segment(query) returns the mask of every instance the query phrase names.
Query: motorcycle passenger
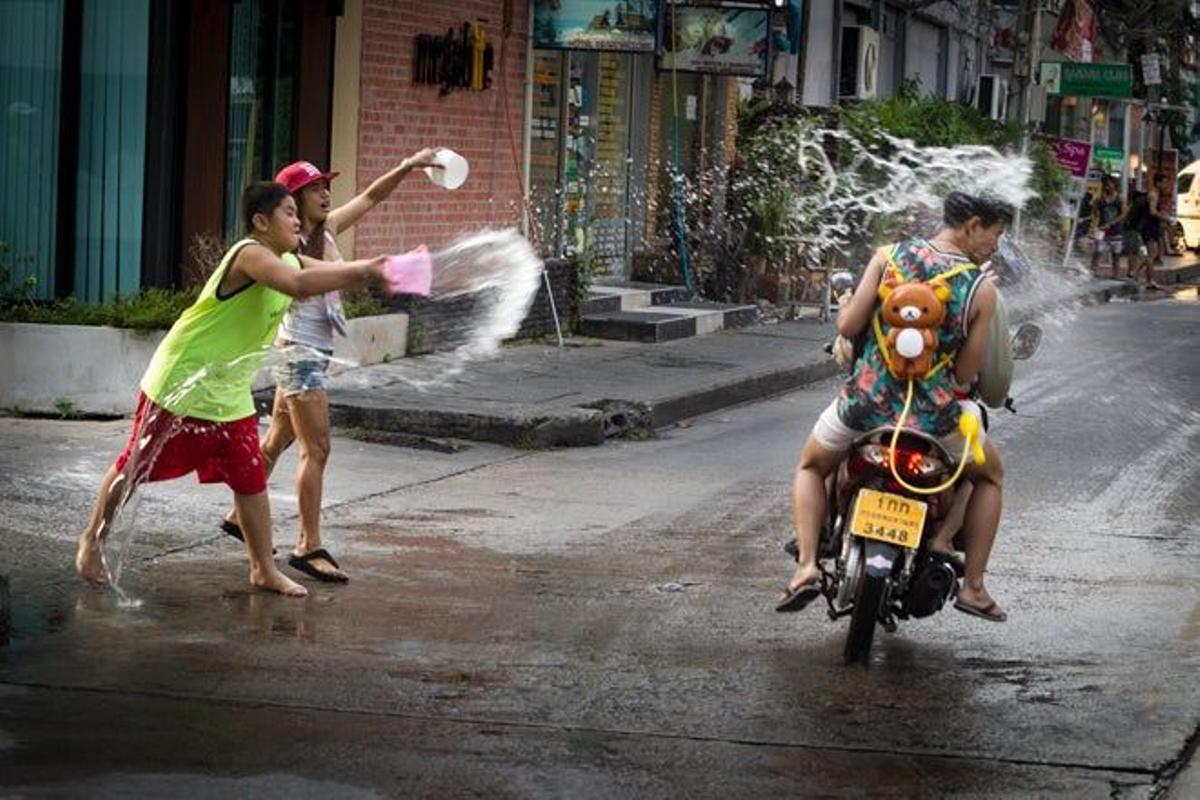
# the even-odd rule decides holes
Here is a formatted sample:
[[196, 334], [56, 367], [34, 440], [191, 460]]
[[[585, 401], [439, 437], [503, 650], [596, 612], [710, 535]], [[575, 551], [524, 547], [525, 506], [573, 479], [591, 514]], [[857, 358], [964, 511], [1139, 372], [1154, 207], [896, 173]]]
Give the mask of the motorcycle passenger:
[[[990, 326], [997, 302], [996, 287], [974, 265], [986, 263], [1013, 214], [1011, 206], [995, 199], [952, 192], [944, 202], [942, 228], [930, 239], [915, 237], [875, 252], [849, 302], [841, 306], [836, 319], [838, 334], [851, 340], [870, 327], [877, 308], [880, 283], [890, 265], [909, 281], [927, 281], [944, 274], [950, 290], [945, 317], [936, 332], [938, 354], [950, 357], [944, 368], [913, 382], [913, 410], [904, 423], [939, 439], [951, 455], [964, 451], [958, 426], [961, 413], [980, 414], [974, 402], [956, 400], [955, 391], [972, 384], [983, 365]], [[821, 595], [817, 562], [820, 530], [827, 513], [826, 478], [834, 473], [858, 437], [880, 426], [894, 425], [902, 413], [908, 383], [891, 375], [877, 337], [870, 336], [839, 396], [821, 414], [803, 448], [793, 483], [793, 515], [798, 551], [797, 568], [775, 608], [779, 611], [799, 611]], [[1003, 465], [995, 445], [984, 437], [985, 464], [969, 464], [964, 475], [975, 484], [966, 512], [966, 557], [964, 582], [955, 605], [959, 610], [997, 622], [1007, 619], [984, 587], [984, 574], [1000, 520]], [[948, 543], [933, 542], [933, 547], [947, 553]]]

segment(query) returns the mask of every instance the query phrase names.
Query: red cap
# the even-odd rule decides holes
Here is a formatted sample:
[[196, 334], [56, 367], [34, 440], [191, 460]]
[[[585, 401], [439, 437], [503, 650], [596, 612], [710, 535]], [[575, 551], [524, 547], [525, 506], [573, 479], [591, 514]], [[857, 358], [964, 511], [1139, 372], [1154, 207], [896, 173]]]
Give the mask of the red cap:
[[297, 161], [286, 166], [277, 173], [274, 180], [287, 188], [289, 192], [295, 194], [308, 185], [320, 181], [329, 181], [340, 174], [338, 171], [322, 172], [314, 165], [306, 161]]

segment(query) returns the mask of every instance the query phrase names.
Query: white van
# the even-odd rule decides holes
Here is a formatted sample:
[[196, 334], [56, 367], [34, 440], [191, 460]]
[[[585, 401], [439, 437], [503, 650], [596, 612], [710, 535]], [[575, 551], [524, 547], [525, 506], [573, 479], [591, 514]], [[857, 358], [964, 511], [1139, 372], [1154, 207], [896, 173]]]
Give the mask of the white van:
[[1177, 180], [1176, 210], [1178, 219], [1182, 227], [1187, 248], [1200, 249], [1200, 161], [1194, 161], [1179, 172]]

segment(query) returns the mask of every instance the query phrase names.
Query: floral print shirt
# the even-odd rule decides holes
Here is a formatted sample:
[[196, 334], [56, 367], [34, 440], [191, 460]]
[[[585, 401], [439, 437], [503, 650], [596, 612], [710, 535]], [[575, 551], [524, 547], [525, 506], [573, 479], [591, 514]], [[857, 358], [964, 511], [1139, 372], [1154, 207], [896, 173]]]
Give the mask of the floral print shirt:
[[[874, 332], [868, 327], [866, 344], [839, 396], [838, 411], [841, 421], [849, 427], [864, 432], [896, 423], [903, 409], [907, 390], [907, 381], [897, 379], [889, 372]], [[954, 393], [956, 388], [953, 363], [949, 363], [924, 380], [914, 381], [912, 407], [904, 425], [936, 437], [945, 436], [957, 430], [960, 409]], [[944, 355], [954, 356], [966, 341], [971, 302], [982, 278], [979, 269], [970, 269], [949, 278], [951, 296], [946, 305], [946, 316], [937, 332], [938, 346], [937, 361]], [[964, 257], [940, 251], [922, 237], [898, 243], [892, 250], [892, 259], [907, 281], [926, 281], [969, 262]], [[883, 335], [887, 336], [888, 326], [881, 321]]]

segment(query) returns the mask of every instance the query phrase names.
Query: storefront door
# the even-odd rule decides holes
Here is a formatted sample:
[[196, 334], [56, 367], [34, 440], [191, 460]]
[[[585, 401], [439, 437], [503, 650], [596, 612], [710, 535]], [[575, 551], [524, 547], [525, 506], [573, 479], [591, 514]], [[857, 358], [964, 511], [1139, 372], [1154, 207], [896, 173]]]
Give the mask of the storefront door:
[[644, 202], [639, 202], [636, 177], [641, 171], [641, 160], [633, 157], [646, 151], [649, 129], [649, 110], [635, 108], [635, 98], [644, 95], [652, 74], [651, 56], [606, 52], [540, 50], [534, 51], [534, 97], [531, 124], [531, 186], [535, 231], [540, 249], [548, 255], [576, 255], [588, 262], [594, 275], [627, 276], [633, 233], [643, 227]]

